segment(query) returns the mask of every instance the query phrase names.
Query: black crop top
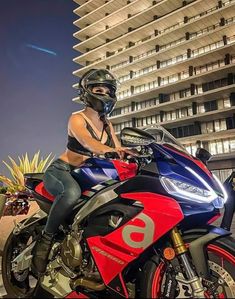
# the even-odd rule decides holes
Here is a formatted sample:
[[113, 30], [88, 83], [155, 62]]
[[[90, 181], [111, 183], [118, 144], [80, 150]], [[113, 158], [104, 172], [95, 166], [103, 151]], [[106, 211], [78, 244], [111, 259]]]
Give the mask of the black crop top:
[[[67, 148], [72, 151], [79, 154], [86, 156], [92, 157], [93, 155], [93, 153], [84, 147], [76, 138], [69, 135], [68, 134], [68, 139]], [[103, 144], [111, 147], [115, 147], [114, 142], [112, 138], [112, 136], [109, 125], [105, 121], [104, 124], [103, 130], [101, 136], [101, 137], [99, 140], [98, 138], [90, 124], [89, 124], [85, 118], [83, 119], [86, 121], [86, 125], [87, 129], [93, 138], [97, 139], [95, 140], [101, 141], [103, 136], [104, 130], [107, 134], [107, 141]]]

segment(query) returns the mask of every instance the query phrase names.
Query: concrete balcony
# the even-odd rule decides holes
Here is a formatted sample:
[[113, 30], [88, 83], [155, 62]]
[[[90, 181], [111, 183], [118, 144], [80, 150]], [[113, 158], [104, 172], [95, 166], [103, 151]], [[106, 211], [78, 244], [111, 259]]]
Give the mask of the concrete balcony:
[[216, 132], [210, 133], [197, 135], [185, 137], [183, 138], [177, 138], [177, 140], [181, 143], [186, 145], [191, 143], [195, 143], [197, 140], [204, 141], [212, 141], [216, 139], [221, 139], [234, 138], [235, 134], [235, 129], [229, 129], [231, 130], [227, 130]]
[[[175, 63], [170, 64], [165, 67], [161, 67], [158, 69], [141, 75], [132, 79], [127, 80], [122, 83], [122, 89], [125, 89], [124, 86], [129, 86], [133, 84], [138, 79], [142, 81], [142, 77], [151, 76], [154, 72], [154, 77], [159, 72], [162, 77], [178, 72], [180, 72], [187, 67], [191, 65], [196, 66], [201, 65], [208, 62], [208, 57], [211, 59], [213, 56], [213, 60], [223, 59], [224, 57], [229, 51], [235, 55], [235, 39], [228, 44], [198, 55], [194, 57], [188, 58]], [[122, 75], [125, 75], [121, 72], [125, 72], [126, 75], [130, 70], [134, 71], [138, 71], [140, 66], [141, 69], [155, 65], [156, 65], [156, 55], [150, 55], [150, 57], [146, 57], [140, 60], [142, 61], [136, 61], [125, 66], [120, 70]], [[171, 48], [167, 50], [159, 53], [157, 57], [158, 58], [163, 56], [166, 60], [168, 57], [175, 58], [174, 53]], [[201, 46], [202, 46], [204, 42], [208, 42], [206, 37], [199, 41]], [[115, 74], [119, 77], [120, 72], [115, 70]], [[185, 46], [183, 47], [181, 44], [182, 51], [186, 51]], [[168, 51], [173, 52], [172, 55], [167, 55]], [[76, 88], [78, 84], [74, 84], [72, 88]], [[194, 41], [195, 45], [199, 45], [197, 41]], [[210, 38], [212, 39], [214, 38], [211, 33]], [[234, 27], [235, 29], [235, 22]]]
[[139, 117], [146, 117], [155, 114], [160, 113], [160, 111], [172, 111], [172, 107], [174, 107], [174, 109], [179, 109], [185, 107], [189, 105], [193, 102], [199, 103], [203, 103], [203, 102], [215, 99], [219, 99], [229, 97], [231, 93], [235, 90], [235, 84], [231, 84], [233, 85], [228, 85], [223, 87], [214, 89], [200, 94], [194, 95], [187, 97], [177, 99], [179, 100], [170, 101], [158, 104], [158, 105], [148, 107], [126, 113], [121, 113], [123, 114], [113, 116], [109, 118], [113, 124], [117, 124], [117, 123], [129, 121], [134, 117], [138, 118]]
[[[89, 6], [89, 12], [83, 15], [77, 20], [73, 23], [76, 26], [81, 28], [81, 31], [88, 32], [92, 29], [89, 28], [88, 27], [92, 27], [94, 23], [100, 22], [102, 20], [107, 19], [109, 18], [105, 15], [107, 14], [111, 14], [116, 11], [126, 6], [128, 1], [124, 0], [111, 0], [107, 2], [104, 0], [99, 0], [94, 2], [92, 10], [90, 10], [91, 7]], [[102, 30], [103, 26], [100, 27], [95, 26], [95, 30], [94, 31], [92, 30], [92, 36], [98, 29], [98, 27]], [[79, 14], [80, 13], [79, 8], [74, 10], [74, 13]], [[78, 34], [80, 40], [83, 40], [82, 36], [84, 36], [84, 34], [79, 35], [79, 33], [78, 31], [77, 36]], [[96, 5], [98, 1], [99, 5]], [[74, 36], [77, 34], [75, 32]], [[87, 26], [87, 24], [91, 24], [89, 25]]]
[[[158, 122], [158, 125], [160, 125], [167, 129], [170, 129], [179, 126], [184, 126], [192, 124], [196, 121], [203, 122], [209, 121], [208, 120], [208, 119], [211, 121], [220, 119], [232, 116], [235, 111], [235, 106], [231, 107], [217, 110], [210, 111], [208, 112], [198, 113], [194, 115], [190, 116], [183, 117], [172, 120]], [[146, 126], [137, 126], [137, 128], [142, 129], [148, 126], [150, 125]], [[116, 134], [120, 134], [120, 132], [116, 132]], [[112, 120], [112, 124], [115, 125], [115, 124]], [[143, 117], [143, 115], [140, 116]], [[124, 120], [121, 121], [124, 122]]]
[[208, 112], [198, 113], [194, 115], [180, 118], [174, 120], [168, 121], [164, 121], [159, 123], [159, 125], [161, 125], [165, 128], [169, 129], [174, 127], [188, 125], [194, 123], [195, 121], [204, 122], [208, 121], [209, 120], [211, 121], [220, 119], [232, 116], [235, 111], [235, 106], [231, 107], [217, 110], [210, 111]]
[[[106, 0], [97, 0], [93, 1], [89, 1], [84, 3], [74, 10], [73, 12], [79, 16], [81, 18], [74, 22], [75, 27], [76, 26], [82, 26], [82, 23], [84, 27], [86, 25], [85, 20], [87, 20], [87, 16], [88, 18], [93, 12], [95, 10], [100, 7], [104, 7], [103, 6], [106, 2]], [[73, 1], [77, 2], [75, 0]], [[80, 21], [81, 20], [83, 21]]]
[[[235, 165], [235, 152], [231, 152], [229, 153], [225, 153], [221, 154], [213, 155], [208, 164], [208, 168], [211, 170], [226, 169], [233, 169]], [[235, 220], [234, 218], [231, 231], [234, 230], [235, 233]], [[224, 178], [225, 179], [227, 178], [227, 174]], [[222, 180], [221, 180], [222, 182], [224, 181]]]
[[[129, 58], [130, 55], [134, 56], [147, 51], [153, 48], [157, 44], [165, 44], [172, 41], [177, 39], [183, 37], [186, 32], [194, 32], [201, 29], [219, 22], [221, 17], [228, 18], [234, 15], [233, 10], [231, 10], [231, 6], [235, 5], [235, 2], [228, 5], [211, 12], [211, 13], [205, 15], [200, 18], [184, 24], [156, 36], [153, 33], [155, 28], [159, 30], [159, 26], [165, 22], [169, 23], [171, 18], [175, 25], [175, 20], [178, 18], [175, 15], [171, 16], [173, 14], [179, 13], [180, 10], [188, 8], [191, 5], [189, 5], [169, 14], [164, 17], [154, 21], [137, 29], [98, 47], [89, 51], [78, 57], [73, 60], [78, 63], [83, 63], [89, 60], [90, 61], [97, 59], [97, 57], [103, 57], [106, 64], [107, 66], [107, 61], [105, 55], [106, 51], [110, 51], [110, 47], [114, 52], [119, 49], [121, 50], [113, 55], [109, 55], [113, 65], [114, 64], [120, 61], [120, 54], [122, 60]], [[148, 37], [148, 36], [152, 37], [128, 48], [125, 48], [130, 40], [134, 43], [134, 42], [140, 40], [141, 36]], [[187, 12], [181, 11], [182, 17]], [[83, 46], [79, 44], [73, 48], [78, 50], [77, 46]], [[166, 28], [166, 25], [163, 27]]]
[[[162, 14], [167, 14], [172, 10], [168, 7], [167, 2], [174, 0], [162, 0], [158, 3], [156, 5], [152, 5], [152, 1], [146, 0], [135, 0], [128, 4], [125, 3], [121, 8], [110, 14], [106, 16], [84, 28], [75, 33], [74, 36], [80, 40], [84, 40], [85, 35], [91, 37], [84, 42], [83, 48], [86, 49], [86, 47], [93, 48], [106, 42], [107, 38], [113, 39], [117, 37], [121, 34], [127, 33], [129, 27], [137, 28], [148, 22], [152, 21], [155, 14], [155, 9], [158, 8]], [[173, 7], [181, 7], [182, 5], [181, 1], [177, 0], [174, 3]], [[147, 17], [142, 18], [140, 17], [147, 13]], [[80, 52], [80, 47], [82, 43], [78, 45], [78, 49]], [[106, 25], [108, 27], [106, 30]]]
[[[231, 23], [224, 26], [217, 27], [216, 29], [212, 31], [199, 36], [192, 39], [186, 40], [180, 44], [176, 44], [172, 46], [157, 52], [156, 51], [139, 59], [134, 60], [133, 62], [124, 64], [123, 66], [113, 71], [117, 76], [122, 76], [126, 74], [130, 71], [137, 71], [142, 68], [147, 67], [154, 64], [158, 60], [160, 61], [168, 59], [177, 55], [183, 54], [187, 49], [191, 49], [196, 50], [199, 46], [201, 47], [205, 46], [209, 43], [215, 42], [221, 39], [224, 34], [230, 36], [234, 34], [235, 27], [235, 23]], [[78, 76], [92, 68], [105, 68], [108, 63], [112, 62], [116, 62], [121, 58], [119, 54], [115, 55], [87, 66], [72, 73], [77, 76]], [[121, 61], [125, 61], [130, 56], [125, 57], [125, 52], [122, 57], [123, 57]], [[149, 46], [147, 51], [154, 49], [154, 47]], [[148, 47], [147, 43], [145, 46]]]
[[74, 2], [81, 6], [85, 4], [92, 4], [90, 3], [97, 1], [95, 0], [73, 0]]
[[134, 86], [144, 84], [144, 83], [156, 80], [157, 76], [165, 77], [173, 74], [182, 72], [186, 70], [191, 66], [195, 67], [199, 66], [204, 65], [212, 61], [221, 60], [225, 58], [226, 53], [231, 53], [229, 54], [235, 55], [235, 41], [230, 44], [217, 49], [212, 50], [197, 56], [181, 61], [177, 63], [168, 65], [169, 66], [164, 67], [148, 72], [137, 77], [137, 76], [133, 78], [122, 82], [120, 91], [127, 89], [130, 85]]
[[226, 65], [217, 69], [191, 76], [188, 77], [184, 79], [164, 85], [149, 89], [139, 93], [133, 94], [129, 97], [118, 100], [116, 107], [122, 107], [129, 104], [133, 101], [137, 101], [136, 102], [149, 99], [156, 97], [157, 94], [162, 93], [171, 93], [187, 88], [192, 84], [202, 84], [202, 83], [211, 81], [226, 77], [229, 72], [234, 72], [235, 70], [235, 65], [234, 63], [232, 64]]

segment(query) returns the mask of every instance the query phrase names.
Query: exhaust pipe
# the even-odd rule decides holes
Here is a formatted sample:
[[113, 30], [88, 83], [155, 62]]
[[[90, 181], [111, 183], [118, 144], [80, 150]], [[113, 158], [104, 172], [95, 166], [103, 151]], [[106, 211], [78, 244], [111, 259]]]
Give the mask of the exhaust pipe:
[[78, 279], [71, 283], [71, 288], [75, 290], [76, 288], [80, 286], [96, 291], [101, 291], [105, 289], [105, 284], [103, 283], [99, 283], [89, 279], [85, 278], [78, 278]]

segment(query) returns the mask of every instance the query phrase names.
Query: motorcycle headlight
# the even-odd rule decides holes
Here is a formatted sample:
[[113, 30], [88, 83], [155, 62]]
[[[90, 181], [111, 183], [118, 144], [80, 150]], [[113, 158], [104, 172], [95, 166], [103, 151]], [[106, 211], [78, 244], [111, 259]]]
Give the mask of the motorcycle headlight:
[[211, 189], [211, 190], [200, 188], [196, 186], [174, 179], [166, 177], [161, 177], [161, 181], [162, 185], [168, 193], [182, 198], [200, 203], [209, 203], [213, 201], [213, 200], [217, 198], [217, 194]]

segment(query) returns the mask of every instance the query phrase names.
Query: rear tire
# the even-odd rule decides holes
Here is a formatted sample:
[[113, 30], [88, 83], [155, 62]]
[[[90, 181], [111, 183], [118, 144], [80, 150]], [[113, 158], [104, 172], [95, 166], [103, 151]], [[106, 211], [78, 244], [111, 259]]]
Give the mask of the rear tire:
[[[219, 286], [221, 292], [218, 298], [235, 298], [235, 240], [231, 237], [224, 237], [208, 245], [207, 248], [209, 265], [213, 276], [216, 277], [217, 281], [222, 277], [224, 281], [224, 285], [221, 289]], [[138, 298], [161, 298], [162, 294], [164, 281], [163, 280], [167, 267], [166, 263], [161, 260], [158, 264], [155, 260], [148, 260], [144, 266], [143, 269], [138, 296]], [[199, 237], [198, 235], [196, 236], [188, 236], [184, 238], [185, 243], [189, 243]], [[190, 296], [183, 297], [181, 292], [180, 298], [190, 298]], [[179, 298], [179, 294], [176, 294], [175, 298]], [[207, 296], [206, 291], [204, 296]]]
[[[28, 243], [33, 241], [37, 235], [36, 228], [40, 226], [38, 222], [26, 228], [21, 231], [19, 235], [14, 235], [12, 231], [8, 238], [4, 247], [2, 259], [2, 273], [3, 283], [7, 293], [7, 297], [12, 298], [31, 298], [35, 286], [37, 282], [37, 277], [28, 269], [21, 272], [15, 273], [11, 270], [11, 261], [21, 252], [27, 247]], [[28, 221], [32, 222], [37, 218], [33, 218]]]

